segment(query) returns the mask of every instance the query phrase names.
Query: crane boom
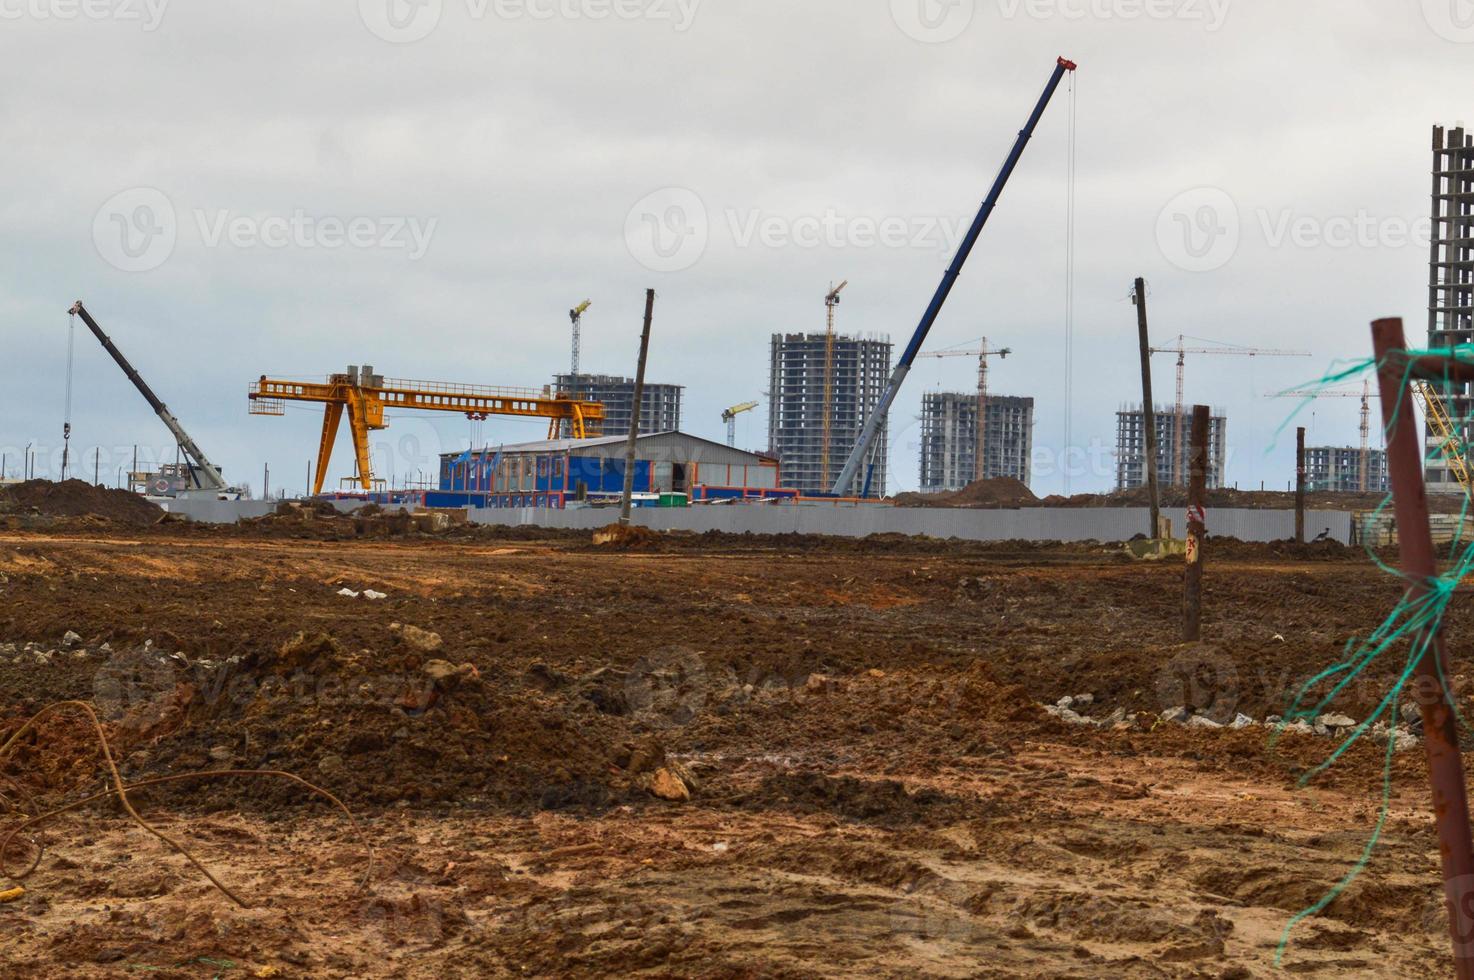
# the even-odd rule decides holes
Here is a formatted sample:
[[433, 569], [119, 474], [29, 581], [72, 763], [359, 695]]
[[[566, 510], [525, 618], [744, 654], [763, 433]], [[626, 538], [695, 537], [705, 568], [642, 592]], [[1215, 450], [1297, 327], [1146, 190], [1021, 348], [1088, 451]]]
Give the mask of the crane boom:
[[741, 414], [756, 409], [760, 404], [756, 401], [748, 401], [725, 409], [722, 413], [722, 418], [727, 426], [727, 444], [730, 448], [735, 446], [736, 431], [735, 420]]
[[99, 326], [79, 299], [69, 311], [70, 315], [79, 316], [174, 436], [179, 446], [191, 463], [191, 475], [199, 489], [215, 491], [228, 489], [219, 469], [210, 461], [163, 402], [159, 399], [137, 371]]
[[851, 487], [862, 463], [868, 456], [891, 406], [925, 339], [947, 299], [963, 267], [1001, 195], [1039, 121], [1065, 73], [1076, 70], [1076, 64], [1061, 57], [1023, 129], [1019, 134], [979, 211], [946, 272], [879, 400], [866, 422], [832, 489], [833, 495], [840, 496]]

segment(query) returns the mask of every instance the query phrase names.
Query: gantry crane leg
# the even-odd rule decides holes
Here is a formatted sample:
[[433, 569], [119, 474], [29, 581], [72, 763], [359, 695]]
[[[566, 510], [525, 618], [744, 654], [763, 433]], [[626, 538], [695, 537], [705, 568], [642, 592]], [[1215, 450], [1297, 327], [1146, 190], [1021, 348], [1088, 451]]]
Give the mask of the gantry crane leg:
[[369, 449], [368, 434], [370, 429], [366, 400], [358, 390], [350, 390], [347, 405], [350, 427], [354, 448], [360, 485], [365, 492], [373, 490], [373, 479]]
[[314, 479], [313, 496], [321, 494], [328, 470], [331, 455], [344, 407], [342, 402], [329, 402], [325, 407], [323, 426]]

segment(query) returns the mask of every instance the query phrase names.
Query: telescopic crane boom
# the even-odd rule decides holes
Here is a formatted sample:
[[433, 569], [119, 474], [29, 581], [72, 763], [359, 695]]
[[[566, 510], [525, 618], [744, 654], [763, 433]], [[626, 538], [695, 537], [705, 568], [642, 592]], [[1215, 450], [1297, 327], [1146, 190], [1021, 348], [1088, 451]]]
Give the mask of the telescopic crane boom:
[[[1066, 73], [1077, 69], [1076, 63], [1061, 57], [1024, 127], [1019, 134], [979, 211], [944, 276], [894, 371], [875, 408], [867, 419], [861, 432], [831, 491], [834, 496], [842, 496], [852, 488], [861, 465], [870, 455], [881, 426], [926, 337], [937, 318], [994, 208], [1048, 104]], [[869, 491], [867, 478], [863, 492]]]
[[196, 488], [209, 491], [223, 491], [229, 489], [219, 469], [211, 462], [166, 406], [155, 394], [112, 341], [101, 329], [79, 299], [69, 311], [70, 315], [79, 316], [174, 436], [180, 448], [190, 463], [190, 474]]

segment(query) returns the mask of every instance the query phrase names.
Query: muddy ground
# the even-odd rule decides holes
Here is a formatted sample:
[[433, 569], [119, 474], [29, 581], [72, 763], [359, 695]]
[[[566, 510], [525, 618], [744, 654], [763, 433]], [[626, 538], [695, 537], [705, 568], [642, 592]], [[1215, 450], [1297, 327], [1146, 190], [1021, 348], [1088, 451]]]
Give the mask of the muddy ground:
[[[184, 843], [251, 907], [238, 907], [111, 803], [80, 808], [45, 826], [45, 850], [21, 900], [0, 905], [0, 955], [6, 977], [589, 976], [1257, 977], [1275, 975], [1274, 951], [1286, 922], [1345, 875], [1367, 844], [1382, 793], [1382, 749], [1364, 743], [1307, 789], [1298, 780], [1333, 749], [1329, 738], [1158, 724], [1156, 714], [1181, 705], [1217, 721], [1281, 713], [1300, 684], [1337, 658], [1348, 635], [1372, 629], [1397, 599], [1397, 585], [1356, 551], [1224, 544], [1209, 559], [1205, 645], [1178, 644], [1182, 565], [1132, 562], [1114, 548], [710, 536], [663, 540], [638, 551], [602, 551], [581, 535], [468, 531], [433, 538], [335, 520], [326, 532], [308, 520], [238, 529], [15, 523], [0, 531], [0, 645], [0, 714], [0, 743], [45, 704], [75, 697], [97, 705], [125, 779], [236, 769], [287, 770], [337, 795], [353, 811], [375, 856], [364, 888], [365, 853], [345, 816], [282, 777], [227, 777], [135, 791], [140, 812]], [[1419, 750], [1395, 757], [1390, 818], [1367, 871], [1321, 915], [1295, 929], [1283, 966], [1299, 976], [1449, 976], [1438, 867]], [[82, 717], [58, 714], [21, 738], [0, 768], [0, 833], [19, 818], [102, 789], [106, 771]], [[1348, 691], [1337, 710], [1364, 719], [1396, 671], [1390, 663]], [[1104, 726], [1067, 725], [1039, 706], [1082, 694]], [[1456, 638], [1474, 626], [1462, 596], [1450, 624]], [[7, 857], [17, 873], [36, 855], [21, 843]]]

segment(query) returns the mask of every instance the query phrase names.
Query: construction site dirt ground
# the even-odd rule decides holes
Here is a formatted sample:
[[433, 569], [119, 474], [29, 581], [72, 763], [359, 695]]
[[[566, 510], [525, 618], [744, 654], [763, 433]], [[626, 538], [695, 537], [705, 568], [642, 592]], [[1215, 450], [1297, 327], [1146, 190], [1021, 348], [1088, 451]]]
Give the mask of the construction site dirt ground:
[[[483, 530], [442, 537], [266, 524], [242, 529], [11, 521], [0, 533], [0, 642], [0, 729], [0, 744], [48, 703], [81, 698], [97, 706], [125, 779], [232, 769], [287, 770], [339, 796], [359, 824], [283, 777], [236, 776], [175, 783], [130, 794], [143, 817], [184, 845], [250, 907], [239, 907], [109, 801], [81, 807], [43, 826], [44, 851], [19, 900], [0, 905], [0, 957], [5, 977], [625, 976], [1270, 977], [1282, 929], [1351, 870], [1372, 835], [1383, 790], [1383, 748], [1363, 742], [1306, 789], [1299, 779], [1335, 748], [1330, 738], [1155, 724], [1151, 716], [1177, 705], [1262, 721], [1396, 604], [1397, 583], [1360, 553], [1329, 547], [1221, 545], [1209, 553], [1205, 645], [1179, 645], [1182, 564], [1130, 562], [1117, 548], [712, 537], [637, 542], [639, 550], [601, 551], [581, 536]], [[1293, 931], [1283, 968], [1304, 976], [1440, 977], [1450, 973], [1438, 858], [1420, 749], [1395, 756], [1389, 817], [1367, 868], [1337, 900]], [[47, 717], [0, 761], [0, 833], [31, 814], [104, 789], [108, 775], [87, 720], [72, 711]], [[1138, 716], [1137, 725], [1069, 726], [1038, 707], [1088, 693], [1090, 716]], [[1398, 670], [1388, 662], [1350, 689], [1337, 710], [1364, 719]], [[1474, 622], [1461, 596], [1449, 623], [1455, 652], [1467, 649]], [[36, 854], [18, 837], [6, 863], [19, 874]]]

